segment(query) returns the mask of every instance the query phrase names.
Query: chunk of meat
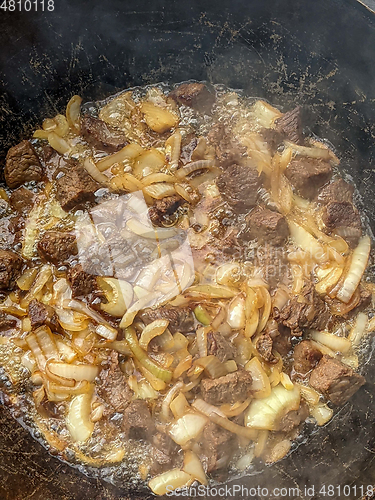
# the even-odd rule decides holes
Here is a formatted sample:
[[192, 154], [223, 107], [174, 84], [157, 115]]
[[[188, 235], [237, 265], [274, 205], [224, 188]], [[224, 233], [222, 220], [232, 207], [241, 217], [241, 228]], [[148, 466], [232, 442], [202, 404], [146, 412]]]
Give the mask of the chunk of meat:
[[171, 97], [180, 104], [193, 108], [199, 112], [208, 113], [210, 112], [215, 101], [215, 96], [207, 89], [206, 85], [199, 83], [185, 83], [180, 85], [169, 94], [170, 98]]
[[233, 403], [237, 401], [243, 401], [251, 396], [252, 377], [250, 373], [244, 370], [239, 370], [235, 372], [215, 379], [203, 379], [201, 385], [202, 397], [208, 404], [219, 405], [229, 403]]
[[96, 278], [95, 276], [84, 271], [81, 264], [76, 265], [68, 269], [67, 275], [67, 279], [71, 287], [73, 297], [81, 296], [85, 296], [93, 292], [97, 289]]
[[72, 209], [87, 202], [91, 203], [95, 201], [95, 192], [101, 187], [81, 166], [70, 163], [65, 171], [64, 176], [60, 177], [56, 180], [56, 197], [63, 209], [67, 211]]
[[99, 397], [103, 400], [106, 405], [106, 413], [109, 414], [115, 412], [123, 412], [130, 403], [132, 397], [132, 393], [127, 383], [126, 378], [119, 366], [118, 359], [118, 352], [112, 351], [109, 357], [107, 365], [100, 371], [96, 388]]
[[286, 413], [280, 420], [277, 427], [279, 431], [288, 433], [290, 432], [304, 422], [309, 415], [309, 409], [306, 403], [302, 402], [298, 410], [292, 410]]
[[329, 181], [332, 175], [332, 168], [329, 162], [319, 159], [315, 159], [303, 157], [297, 157], [291, 161], [285, 171], [286, 176], [294, 187], [298, 194], [304, 198], [312, 200], [316, 197], [320, 188]]
[[15, 282], [20, 275], [23, 262], [20, 256], [13, 252], [9, 250], [0, 250], [0, 290], [10, 290], [14, 288]]
[[12, 192], [9, 198], [9, 201], [12, 207], [24, 217], [26, 217], [30, 211], [34, 204], [35, 199], [35, 195], [31, 190], [21, 187], [16, 190]]
[[115, 152], [125, 146], [128, 142], [124, 132], [109, 125], [105, 122], [97, 118], [87, 115], [86, 115], [81, 118], [81, 134], [88, 143], [96, 148], [110, 152]]
[[183, 201], [177, 194], [172, 196], [166, 197], [160, 200], [156, 200], [153, 206], [149, 209], [148, 214], [150, 218], [152, 223], [156, 226], [162, 226], [167, 220], [168, 216], [172, 215], [178, 208], [182, 205]]
[[256, 348], [261, 357], [266, 361], [270, 363], [277, 363], [278, 360], [274, 355], [272, 351], [273, 347], [273, 340], [270, 335], [269, 333], [264, 333], [266, 334], [261, 335], [258, 340], [256, 344]]
[[333, 404], [340, 406], [346, 403], [362, 385], [366, 382], [364, 377], [356, 373], [348, 366], [334, 358], [327, 356], [323, 356], [316, 368], [312, 371], [309, 382], [310, 386], [319, 392], [323, 393]]
[[17, 325], [17, 320], [8, 316], [4, 312], [0, 312], [0, 332], [2, 332], [15, 328]]
[[264, 129], [261, 129], [260, 134], [266, 143], [272, 155], [276, 152], [278, 148], [283, 142], [284, 138], [283, 134], [279, 131], [275, 129], [266, 128], [262, 128]]
[[232, 343], [225, 339], [220, 333], [216, 332], [209, 332], [207, 337], [208, 355], [214, 355], [222, 362], [235, 358], [236, 354], [236, 349]]
[[77, 244], [75, 235], [67, 232], [47, 231], [37, 245], [38, 253], [43, 259], [56, 265], [63, 263], [69, 260], [69, 258], [77, 254], [78, 252]]
[[169, 330], [174, 333], [178, 331], [182, 333], [187, 333], [194, 330], [194, 316], [191, 310], [186, 307], [179, 307], [166, 306], [156, 309], [145, 309], [140, 316], [143, 322], [147, 325], [157, 319], [165, 319], [169, 321]]
[[288, 225], [284, 217], [280, 213], [258, 207], [253, 210], [250, 213], [246, 218], [246, 226], [239, 237], [247, 241], [254, 239], [256, 239], [261, 243], [267, 242], [272, 245], [276, 245], [278, 246], [283, 244], [289, 235]]
[[283, 136], [292, 142], [298, 144], [302, 144], [303, 142], [302, 128], [301, 115], [301, 109], [299, 105], [291, 111], [289, 111], [275, 121], [275, 127], [276, 131], [280, 132]]
[[321, 218], [325, 226], [325, 231], [329, 234], [333, 231], [346, 239], [351, 246], [356, 246], [362, 233], [361, 228], [361, 219], [359, 213], [351, 202], [343, 202], [333, 201], [326, 204], [322, 209], [321, 214]]
[[273, 349], [283, 356], [286, 356], [290, 352], [292, 347], [291, 342], [291, 332], [289, 328], [285, 326], [281, 323], [278, 323], [274, 320], [269, 320], [266, 327], [266, 333], [270, 333], [269, 334], [273, 342]]
[[322, 204], [333, 202], [347, 202], [352, 203], [353, 201], [354, 186], [344, 181], [344, 180], [340, 178], [335, 180], [326, 186], [320, 191], [318, 196], [317, 201]]
[[209, 144], [215, 148], [216, 155], [222, 167], [227, 167], [234, 164], [240, 164], [246, 157], [246, 147], [240, 144], [239, 140], [234, 136], [230, 128], [221, 123], [217, 123], [211, 129], [207, 137]]
[[56, 313], [52, 307], [46, 304], [41, 303], [37, 299], [33, 299], [29, 304], [28, 309], [28, 316], [29, 316], [32, 328], [37, 328], [43, 325], [47, 326], [53, 331], [57, 331], [61, 330]]
[[29, 141], [25, 140], [17, 145], [9, 149], [6, 158], [6, 162], [4, 172], [4, 176], [8, 187], [13, 189], [18, 187], [27, 182], [34, 181], [41, 181], [43, 176], [43, 170], [38, 157], [33, 147]]
[[225, 429], [222, 428], [212, 422], [208, 422], [204, 428], [201, 439], [201, 448], [202, 452], [200, 455], [201, 460], [205, 467], [208, 473], [212, 472], [214, 470], [226, 467], [231, 457], [233, 452], [237, 445], [237, 440], [235, 435]]
[[329, 309], [324, 301], [319, 296], [311, 282], [307, 282], [302, 289], [300, 296], [291, 299], [275, 317], [276, 320], [281, 322], [286, 326], [291, 329], [293, 335], [301, 337], [303, 328], [307, 328], [319, 330], [324, 330], [331, 321], [331, 317]]
[[152, 439], [153, 448], [152, 457], [153, 461], [151, 471], [150, 471], [152, 475], [161, 473], [171, 469], [171, 468], [178, 467], [182, 464], [182, 455], [178, 456], [178, 452], [179, 448], [176, 444], [168, 435], [163, 432], [157, 432]]
[[225, 169], [224, 171], [217, 180], [217, 186], [224, 199], [225, 199], [237, 213], [241, 213], [246, 212], [255, 206], [258, 198], [258, 190], [262, 183], [262, 178], [258, 173], [256, 169], [249, 166], [241, 166], [234, 164]]
[[142, 400], [133, 400], [125, 410], [122, 424], [122, 428], [129, 439], [142, 440], [150, 440], [155, 431], [155, 426], [146, 401]]
[[294, 348], [293, 357], [294, 359], [293, 364], [293, 368], [295, 373], [304, 377], [313, 369], [314, 369], [323, 356], [321, 352], [313, 345], [311, 341], [307, 340], [304, 340], [298, 344]]
[[255, 266], [259, 268], [265, 281], [267, 282], [271, 289], [275, 288], [281, 283], [287, 283], [290, 277], [290, 268], [286, 250], [285, 250], [284, 246], [277, 246], [266, 243], [266, 244], [252, 248], [249, 252], [247, 258], [253, 261]]

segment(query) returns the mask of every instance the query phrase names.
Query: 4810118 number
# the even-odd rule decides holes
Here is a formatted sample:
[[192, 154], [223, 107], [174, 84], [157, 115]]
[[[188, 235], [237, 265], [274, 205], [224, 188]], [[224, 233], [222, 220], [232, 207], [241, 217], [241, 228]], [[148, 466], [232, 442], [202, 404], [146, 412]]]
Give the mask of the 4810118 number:
[[29, 12], [33, 11], [35, 12], [40, 11], [42, 12], [47, 11], [52, 12], [55, 8], [55, 4], [54, 0], [0, 0], [0, 10], [3, 10], [5, 12], [15, 12], [13, 11], [22, 12]]

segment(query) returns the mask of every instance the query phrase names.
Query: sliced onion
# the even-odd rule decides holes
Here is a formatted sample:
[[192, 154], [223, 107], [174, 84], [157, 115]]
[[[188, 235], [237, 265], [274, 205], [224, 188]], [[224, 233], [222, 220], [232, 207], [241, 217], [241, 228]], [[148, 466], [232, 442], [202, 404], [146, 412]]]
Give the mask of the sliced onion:
[[257, 100], [252, 107], [251, 113], [256, 121], [260, 128], [272, 128], [276, 119], [281, 117], [282, 113], [278, 110], [265, 101], [261, 100]]
[[258, 358], [254, 357], [245, 365], [245, 369], [251, 373], [252, 379], [252, 385], [251, 385], [253, 397], [257, 399], [261, 399], [267, 397], [271, 394], [271, 388], [269, 379]]
[[69, 101], [67, 105], [66, 111], [66, 115], [67, 121], [70, 127], [76, 134], [80, 134], [80, 110], [82, 99], [79, 95], [74, 95]]
[[185, 396], [181, 391], [173, 400], [170, 404], [170, 408], [175, 418], [178, 418], [184, 415], [190, 407], [190, 406]]
[[262, 295], [264, 303], [263, 305], [262, 314], [257, 328], [257, 332], [260, 333], [265, 328], [266, 324], [269, 319], [271, 310], [271, 299], [270, 295], [268, 291], [265, 287], [263, 287], [259, 288], [259, 290]]
[[47, 360], [54, 359], [59, 359], [59, 354], [57, 346], [54, 339], [54, 336], [51, 331], [47, 326], [40, 326], [35, 332], [36, 339]]
[[114, 176], [111, 180], [110, 183], [111, 188], [116, 191], [125, 191], [133, 193], [142, 189], [143, 185], [135, 176], [129, 173], [125, 173], [123, 174]]
[[64, 309], [59, 307], [55, 307], [55, 311], [58, 317], [58, 320], [60, 324], [65, 330], [73, 332], [78, 332], [86, 329], [89, 324], [89, 320], [86, 316], [81, 314], [74, 311]]
[[261, 399], [256, 399], [250, 404], [249, 409], [245, 415], [245, 424], [253, 429], [268, 430], [278, 430], [279, 422], [283, 415], [292, 410], [298, 410], [300, 403], [300, 394], [299, 389], [295, 386], [293, 390], [286, 390], [283, 386], [279, 385], [272, 389], [271, 393], [268, 397]]
[[174, 184], [174, 186], [176, 193], [186, 201], [189, 203], [193, 203], [194, 201], [192, 197], [184, 186], [180, 184]]
[[316, 158], [320, 159], [331, 160], [332, 158], [333, 152], [328, 149], [324, 147], [307, 147], [298, 145], [289, 141], [285, 141], [286, 146], [291, 148], [295, 153], [312, 158]]
[[171, 196], [175, 194], [176, 193], [175, 189], [171, 184], [167, 183], [163, 183], [159, 182], [151, 185], [149, 185], [143, 188], [143, 192], [155, 199], [159, 200], [165, 197]]
[[143, 366], [136, 360], [135, 359], [135, 364], [136, 368], [140, 371], [147, 381], [151, 384], [152, 388], [156, 390], [156, 391], [160, 391], [165, 390], [166, 386], [166, 383], [162, 380], [158, 378], [152, 373]]
[[189, 295], [196, 294], [193, 296], [198, 296], [204, 298], [231, 298], [235, 296], [237, 292], [229, 288], [223, 286], [215, 285], [195, 285], [190, 287], [185, 291], [185, 295]]
[[311, 333], [311, 338], [315, 341], [320, 343], [326, 346], [336, 352], [340, 352], [344, 354], [349, 352], [348, 351], [352, 348], [352, 344], [350, 340], [344, 337], [340, 337], [336, 335], [330, 333], [315, 331]]
[[169, 324], [169, 321], [164, 319], [157, 319], [145, 327], [142, 332], [141, 336], [139, 340], [139, 344], [141, 348], [147, 351], [148, 345], [151, 340], [156, 337], [162, 334], [167, 328]]
[[36, 277], [33, 283], [28, 292], [22, 300], [20, 304], [22, 308], [26, 308], [33, 299], [38, 298], [38, 296], [47, 282], [51, 279], [52, 275], [52, 267], [49, 265], [43, 265]]
[[48, 135], [48, 139], [49, 145], [59, 153], [59, 154], [64, 155], [70, 153], [71, 149], [71, 148], [67, 141], [54, 132], [49, 132]]
[[98, 161], [96, 165], [99, 171], [102, 172], [106, 170], [110, 167], [116, 163], [120, 163], [126, 160], [132, 160], [145, 151], [139, 144], [133, 143], [127, 145], [119, 151], [111, 155], [108, 155], [102, 159]]
[[211, 323], [211, 326], [213, 330], [218, 330], [223, 323], [226, 319], [227, 316], [227, 312], [225, 308], [221, 306], [217, 314], [214, 318]]
[[97, 334], [106, 339], [110, 341], [114, 341], [117, 337], [118, 333], [117, 329], [106, 325], [98, 325], [95, 330]]
[[190, 450], [186, 450], [184, 455], [184, 459], [183, 470], [191, 476], [202, 484], [207, 485], [208, 481], [203, 468], [202, 464], [197, 456], [194, 452]]
[[211, 169], [215, 167], [215, 161], [213, 160], [197, 160], [199, 161], [192, 162], [186, 165], [182, 168], [178, 169], [175, 173], [176, 178], [181, 179], [185, 178], [186, 177], [193, 172], [204, 169]]
[[194, 310], [194, 314], [197, 320], [205, 326], [206, 326], [210, 325], [212, 321], [211, 317], [207, 311], [202, 305], [198, 305]]
[[149, 481], [148, 485], [154, 494], [161, 496], [172, 491], [179, 488], [187, 487], [193, 481], [191, 475], [185, 472], [178, 469], [173, 469], [155, 477]]
[[245, 329], [245, 335], [248, 339], [253, 336], [257, 330], [259, 322], [259, 312], [257, 306], [257, 295], [254, 289], [247, 285], [246, 290], [245, 313], [246, 320]]
[[99, 170], [94, 162], [92, 158], [86, 158], [83, 163], [83, 166], [89, 175], [96, 181], [100, 184], [106, 187], [109, 185], [109, 178], [101, 172]]
[[320, 343], [313, 340], [311, 340], [312, 345], [317, 349], [324, 355], [326, 355], [334, 358], [337, 357], [337, 351], [333, 351], [332, 349], [325, 345]]
[[211, 327], [198, 327], [196, 331], [196, 337], [199, 354], [201, 358], [207, 356], [207, 335], [210, 330], [211, 332]]
[[368, 320], [367, 314], [360, 312], [357, 316], [353, 327], [349, 334], [348, 339], [351, 343], [353, 347], [358, 347], [366, 331]]
[[181, 144], [182, 138], [180, 130], [176, 130], [167, 140], [165, 143], [166, 158], [168, 162], [169, 168], [172, 171], [176, 170], [178, 167], [181, 148]]
[[220, 409], [223, 414], [227, 417], [234, 417], [239, 415], [249, 406], [251, 399], [250, 397], [243, 402], [237, 402], [233, 404], [229, 404], [221, 405]]
[[205, 372], [210, 378], [214, 379], [228, 374], [225, 364], [219, 361], [217, 357], [213, 355], [210, 355], [205, 357], [197, 359], [194, 365], [203, 367]]
[[98, 277], [97, 280], [98, 284], [103, 291], [108, 302], [100, 305], [101, 309], [112, 316], [118, 317], [122, 317], [131, 303], [133, 298], [133, 287], [126, 281], [113, 278], [103, 277]]
[[94, 429], [94, 423], [90, 420], [92, 395], [90, 393], [86, 394], [81, 394], [74, 397], [69, 406], [67, 418], [67, 427], [73, 441], [76, 442], [85, 442], [91, 435]]
[[146, 225], [141, 222], [137, 220], [132, 218], [126, 222], [126, 226], [128, 230], [142, 237], [149, 239], [163, 239], [170, 238], [177, 235], [178, 231], [174, 228], [157, 228], [157, 234], [156, 229], [151, 226]]
[[337, 292], [336, 297], [340, 300], [345, 303], [349, 302], [359, 284], [368, 262], [371, 246], [371, 239], [366, 235], [360, 239], [358, 245], [353, 252], [349, 269], [341, 289]]
[[192, 355], [186, 352], [186, 354], [184, 358], [179, 362], [175, 369], [173, 373], [173, 378], [175, 379], [179, 379], [183, 374], [184, 373], [190, 369], [192, 365]]
[[222, 265], [217, 268], [216, 273], [216, 277], [215, 279], [218, 284], [226, 286], [235, 286], [239, 283], [241, 276], [241, 265], [235, 261], [231, 263], [227, 263]]
[[[157, 173], [149, 174], [142, 179], [142, 183], [144, 187], [145, 187], [149, 186], [153, 184], [168, 183], [174, 183], [177, 179], [172, 175], [167, 174], [160, 172]], [[149, 193], [148, 193], [151, 197], [153, 195]]]
[[17, 285], [20, 289], [24, 291], [28, 291], [30, 288], [35, 279], [37, 272], [38, 274], [38, 269], [37, 267], [27, 268], [26, 270], [16, 281]]
[[56, 339], [56, 343], [59, 353], [60, 358], [64, 361], [68, 362], [69, 363], [73, 361], [77, 356], [77, 352], [73, 349], [72, 348], [65, 339]]
[[321, 404], [316, 406], [311, 410], [311, 414], [315, 419], [316, 421], [319, 426], [323, 426], [325, 424], [332, 418], [333, 414], [333, 410], [328, 407], [327, 405]]
[[54, 120], [56, 124], [56, 126], [53, 130], [58, 136], [63, 137], [69, 132], [69, 125], [67, 120], [65, 116], [60, 114], [58, 114], [54, 117], [53, 121]]
[[307, 402], [309, 406], [315, 406], [319, 403], [320, 399], [320, 394], [316, 391], [310, 387], [302, 385], [303, 384], [295, 384], [298, 388], [300, 391], [301, 395], [306, 402]]
[[289, 376], [289, 375], [284, 372], [281, 372], [280, 375], [280, 382], [284, 388], [288, 390], [292, 390], [294, 389], [294, 385], [291, 380]]
[[50, 362], [48, 366], [51, 373], [65, 379], [72, 379], [78, 381], [82, 381], [86, 380], [90, 382], [94, 381], [99, 372], [99, 367], [94, 365], [82, 364], [70, 364], [66, 363]]
[[341, 277], [343, 272], [343, 268], [338, 267], [334, 267], [325, 277], [318, 282], [315, 286], [316, 291], [320, 294], [325, 294], [329, 292], [338, 282]]
[[288, 222], [291, 238], [297, 246], [301, 248], [309, 254], [311, 258], [317, 262], [323, 262], [327, 261], [327, 255], [324, 248], [317, 239], [312, 236], [309, 232], [300, 225], [289, 219]]
[[148, 306], [151, 306], [153, 302], [159, 297], [159, 292], [150, 292], [149, 294], [141, 298], [137, 301], [129, 308], [123, 317], [120, 323], [120, 328], [126, 328], [132, 324], [135, 317], [138, 312]]
[[93, 310], [83, 302], [79, 301], [75, 299], [69, 300], [64, 300], [63, 305], [64, 307], [75, 310], [89, 317], [99, 324], [107, 325], [105, 326], [112, 328], [109, 322], [103, 318], [100, 314]]
[[140, 287], [147, 290], [148, 292], [152, 290], [159, 279], [162, 273], [162, 268], [160, 259], [156, 259], [151, 263], [144, 268], [143, 269], [138, 276], [136, 280], [136, 286]]
[[173, 399], [179, 391], [183, 388], [184, 384], [180, 381], [179, 381], [171, 387], [164, 397], [161, 407], [161, 417], [164, 422], [166, 422], [170, 420], [170, 405]]
[[186, 445], [189, 441], [198, 437], [201, 433], [207, 422], [207, 418], [199, 413], [188, 413], [178, 419], [173, 423], [169, 427], [168, 432], [170, 436], [175, 442], [181, 446]]
[[42, 350], [39, 345], [36, 337], [35, 334], [29, 334], [25, 339], [37, 363], [40, 370], [44, 371], [46, 364], [47, 361], [45, 355], [44, 355]]

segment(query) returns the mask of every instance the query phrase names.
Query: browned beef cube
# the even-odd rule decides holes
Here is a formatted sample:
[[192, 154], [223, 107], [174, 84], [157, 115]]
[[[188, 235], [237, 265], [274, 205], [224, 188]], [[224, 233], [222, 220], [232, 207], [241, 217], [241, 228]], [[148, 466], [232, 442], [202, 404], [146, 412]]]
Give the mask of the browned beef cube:
[[237, 401], [243, 401], [251, 396], [252, 377], [250, 373], [244, 370], [240, 370], [215, 379], [203, 379], [201, 385], [202, 397], [208, 404], [219, 405], [229, 403], [233, 403]]
[[276, 363], [278, 360], [274, 355], [272, 352], [273, 346], [273, 340], [270, 335], [269, 333], [264, 333], [266, 334], [261, 335], [258, 340], [256, 344], [256, 348], [262, 358], [266, 361], [270, 363]]
[[42, 180], [43, 174], [43, 170], [38, 157], [34, 149], [29, 141], [25, 140], [17, 145], [9, 149], [6, 159], [4, 174], [7, 185], [11, 188], [16, 188], [29, 181], [38, 181]]
[[182, 466], [182, 455], [179, 456], [177, 453], [179, 448], [173, 440], [166, 434], [162, 432], [158, 432], [152, 437], [153, 449], [152, 456], [153, 462], [151, 470], [152, 475], [161, 473], [176, 467]]
[[43, 259], [56, 265], [63, 263], [69, 260], [70, 257], [76, 255], [78, 251], [75, 235], [67, 232], [47, 231], [37, 245], [38, 253]]
[[187, 333], [193, 331], [194, 327], [194, 317], [192, 311], [186, 307], [183, 308], [179, 307], [165, 306], [154, 310], [152, 309], [146, 309], [142, 312], [141, 317], [142, 321], [147, 325], [157, 319], [165, 319], [169, 321], [169, 330], [173, 333], [178, 331], [182, 333]]
[[28, 310], [28, 315], [30, 319], [32, 328], [37, 328], [43, 325], [48, 326], [51, 330], [56, 331], [61, 330], [58, 320], [57, 316], [54, 310], [51, 306], [42, 303], [35, 299], [29, 303]]
[[255, 206], [258, 198], [258, 190], [262, 182], [262, 178], [258, 173], [256, 169], [249, 166], [241, 166], [234, 164], [225, 169], [224, 171], [217, 180], [217, 186], [223, 197], [236, 212], [241, 213], [246, 212]]
[[322, 353], [308, 340], [304, 340], [295, 346], [293, 354], [294, 359], [293, 364], [294, 372], [299, 375], [306, 376], [318, 363], [322, 357]]
[[34, 204], [35, 199], [35, 195], [31, 190], [21, 187], [16, 190], [12, 192], [10, 196], [9, 201], [12, 207], [23, 216], [26, 217], [30, 211]]
[[331, 320], [331, 315], [329, 309], [326, 304], [317, 293], [314, 286], [311, 282], [307, 282], [301, 292], [301, 297], [295, 297], [288, 302], [279, 313], [275, 311], [275, 319], [282, 322], [285, 326], [291, 329], [293, 335], [298, 336], [302, 336], [302, 329], [306, 328], [320, 330], [326, 329]]
[[237, 441], [236, 436], [227, 430], [220, 427], [212, 422], [208, 422], [204, 428], [201, 439], [201, 445], [202, 453], [200, 457], [203, 463], [206, 467], [208, 473], [221, 468], [226, 467], [236, 447]]
[[263, 245], [258, 245], [254, 251], [254, 264], [261, 269], [264, 280], [268, 283], [271, 288], [275, 288], [282, 282], [288, 279], [290, 272], [289, 262], [287, 257], [287, 253], [284, 246], [278, 246], [267, 244]]
[[309, 409], [306, 403], [302, 402], [300, 408], [297, 410], [292, 410], [287, 413], [281, 419], [277, 426], [277, 429], [282, 432], [287, 432], [287, 433], [291, 431], [297, 427], [303, 422], [304, 422], [309, 415]]
[[213, 126], [208, 135], [208, 143], [215, 148], [216, 155], [222, 167], [229, 167], [234, 164], [240, 164], [246, 157], [246, 149], [233, 134], [230, 128], [222, 123], [218, 123]]
[[209, 332], [207, 337], [208, 353], [210, 355], [214, 355], [222, 362], [232, 359], [236, 356], [236, 349], [233, 344], [224, 338], [220, 333], [214, 332]]
[[200, 83], [185, 83], [180, 85], [175, 89], [169, 95], [180, 104], [191, 107], [200, 112], [209, 113], [215, 101], [215, 97], [207, 88], [204, 84]]
[[155, 425], [150, 413], [147, 402], [143, 400], [133, 400], [125, 410], [122, 425], [124, 431], [129, 439], [144, 440], [150, 440], [155, 431]]
[[4, 290], [8, 289], [10, 290], [14, 288], [16, 279], [20, 276], [23, 261], [17, 254], [11, 251], [7, 250], [0, 250], [0, 290]]
[[316, 390], [322, 393], [334, 404], [340, 406], [346, 403], [362, 385], [366, 382], [364, 377], [354, 372], [350, 367], [335, 359], [327, 356], [323, 356], [316, 368], [312, 372], [310, 377], [309, 384]]
[[166, 197], [160, 200], [156, 200], [153, 206], [149, 209], [148, 213], [152, 223], [156, 226], [162, 226], [163, 222], [167, 222], [167, 217], [173, 214], [181, 205], [183, 201], [178, 195], [172, 195], [174, 196]]
[[277, 151], [278, 147], [283, 143], [284, 137], [283, 133], [275, 129], [266, 128], [262, 128], [264, 129], [261, 129], [260, 133], [266, 143], [267, 143], [269, 151], [273, 154]]
[[64, 176], [60, 177], [56, 180], [56, 196], [63, 209], [67, 211], [72, 209], [86, 202], [95, 202], [95, 193], [101, 186], [88, 174], [84, 168], [77, 165], [71, 164], [65, 171]]
[[74, 297], [81, 296], [85, 296], [91, 293], [97, 289], [95, 276], [84, 271], [81, 264], [77, 264], [77, 265], [68, 269], [67, 275], [67, 279], [70, 285], [72, 290], [72, 294]]
[[88, 143], [96, 148], [111, 152], [117, 151], [126, 145], [128, 141], [125, 135], [121, 130], [113, 128], [103, 121], [97, 118], [88, 115], [84, 115], [81, 120], [81, 132], [83, 136]]
[[258, 207], [252, 211], [246, 218], [246, 227], [241, 234], [241, 238], [247, 241], [249, 240], [256, 239], [261, 243], [267, 242], [273, 245], [282, 245], [288, 237], [289, 233], [288, 225], [284, 217], [280, 214], [267, 209], [263, 209]]
[[300, 145], [303, 141], [302, 131], [301, 114], [301, 109], [299, 105], [297, 107], [290, 111], [286, 113], [275, 121], [275, 128], [285, 137], [292, 142]]
[[9, 316], [2, 312], [0, 312], [0, 331], [3, 332], [15, 328], [17, 325], [17, 320]]
[[351, 202], [341, 202], [333, 201], [328, 203], [323, 207], [321, 215], [322, 220], [325, 225], [325, 232], [330, 233], [333, 231], [341, 236], [352, 246], [356, 246], [362, 233], [361, 228], [361, 219], [359, 213]]
[[317, 198], [318, 202], [323, 204], [331, 202], [347, 202], [352, 203], [353, 201], [354, 186], [346, 182], [342, 178], [335, 180], [321, 190]]
[[118, 352], [112, 351], [109, 357], [108, 362], [99, 373], [98, 382], [96, 388], [98, 395], [104, 402], [106, 406], [106, 415], [110, 414], [114, 412], [123, 412], [131, 402], [132, 392], [127, 383], [125, 375], [121, 370], [118, 363]]
[[332, 168], [329, 162], [319, 159], [315, 159], [303, 157], [298, 157], [291, 161], [286, 169], [285, 174], [300, 196], [307, 199], [311, 199], [315, 198], [320, 188], [329, 181], [332, 175]]

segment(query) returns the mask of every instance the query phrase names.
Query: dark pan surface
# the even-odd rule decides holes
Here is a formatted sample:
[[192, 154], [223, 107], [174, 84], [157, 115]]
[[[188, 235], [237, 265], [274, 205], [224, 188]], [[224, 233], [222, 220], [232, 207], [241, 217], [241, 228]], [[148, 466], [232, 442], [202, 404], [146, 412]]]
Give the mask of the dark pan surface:
[[[245, 90], [247, 94], [268, 99], [271, 103], [288, 108], [297, 103], [305, 106], [306, 120], [314, 133], [331, 141], [339, 153], [345, 171], [353, 177], [362, 197], [362, 203], [374, 230], [375, 199], [374, 195], [375, 123], [375, 16], [356, 0], [251, 0], [192, 0], [185, 2], [171, 0], [105, 1], [55, 0], [55, 12], [33, 13], [2, 12], [0, 16], [0, 118], [1, 124], [0, 155], [3, 159], [7, 148], [28, 135], [41, 119], [62, 110], [70, 96], [78, 92], [86, 101], [104, 97], [126, 87], [161, 81], [206, 80]], [[375, 485], [375, 441], [374, 394], [375, 367], [368, 361], [364, 368], [368, 383], [340, 412], [328, 426], [320, 430], [286, 459], [254, 476], [233, 481], [248, 487], [300, 487], [302, 494], [288, 498], [316, 499], [325, 498], [319, 491], [321, 485]], [[50, 456], [10, 416], [6, 405], [0, 406], [0, 500], [69, 500], [137, 498], [142, 495], [125, 488], [116, 488], [102, 481], [88, 478]], [[304, 494], [305, 485], [315, 487], [315, 495]], [[358, 490], [345, 498], [360, 498]]]

